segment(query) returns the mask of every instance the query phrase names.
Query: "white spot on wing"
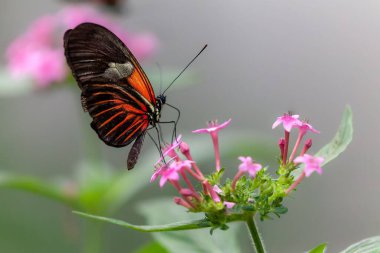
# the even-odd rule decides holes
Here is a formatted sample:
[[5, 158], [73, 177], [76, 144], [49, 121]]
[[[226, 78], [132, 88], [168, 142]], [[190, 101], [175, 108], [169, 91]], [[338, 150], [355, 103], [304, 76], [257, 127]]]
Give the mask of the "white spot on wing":
[[112, 62], [108, 64], [109, 68], [108, 67], [104, 73], [104, 77], [109, 78], [114, 81], [121, 80], [119, 79], [125, 78], [131, 75], [134, 69], [133, 65], [129, 62], [123, 63], [116, 63]]

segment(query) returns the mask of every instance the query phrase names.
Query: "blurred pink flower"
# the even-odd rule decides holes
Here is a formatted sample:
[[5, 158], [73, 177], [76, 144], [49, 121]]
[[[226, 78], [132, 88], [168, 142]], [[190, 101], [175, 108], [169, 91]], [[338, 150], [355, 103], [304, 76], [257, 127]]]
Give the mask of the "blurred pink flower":
[[6, 56], [9, 70], [14, 77], [30, 77], [36, 84], [38, 88], [46, 87], [56, 82], [60, 82], [64, 81], [68, 74], [68, 69], [64, 58], [63, 45], [63, 35], [66, 30], [74, 27], [83, 22], [91, 22], [99, 24], [106, 27], [116, 34], [129, 48], [138, 59], [142, 59], [147, 57], [152, 54], [157, 45], [157, 41], [154, 35], [148, 33], [136, 34], [138, 35], [128, 33], [110, 17], [103, 14], [94, 8], [86, 5], [70, 6], [55, 14], [42, 16], [33, 22], [27, 29], [25, 33], [21, 35], [12, 42], [6, 51]]
[[324, 158], [320, 157], [313, 156], [311, 155], [305, 154], [302, 156], [296, 157], [294, 160], [295, 163], [304, 163], [305, 165], [304, 172], [306, 176], [307, 177], [309, 177], [315, 170], [318, 174], [322, 174], [322, 170], [321, 166], [324, 161]]
[[44, 87], [53, 82], [59, 81], [63, 81], [66, 76], [66, 72], [65, 61], [62, 47], [53, 47], [55, 38], [54, 35], [54, 30], [57, 23], [55, 18], [52, 16], [44, 16], [33, 22], [27, 32], [16, 39], [8, 48], [6, 52], [6, 56], [8, 60], [8, 66], [13, 76], [28, 76], [35, 80], [39, 87]]
[[246, 157], [240, 156], [239, 159], [241, 162], [241, 164], [239, 166], [239, 171], [244, 172], [248, 172], [248, 173], [253, 179], [256, 175], [256, 173], [262, 169], [262, 165], [254, 162], [252, 158], [248, 156]]
[[237, 203], [225, 201], [223, 203], [227, 208], [228, 209], [232, 209], [236, 204]]
[[240, 163], [238, 171], [235, 175], [231, 185], [232, 189], [234, 190], [237, 182], [243, 174], [247, 172], [251, 178], [255, 178], [257, 172], [261, 170], [262, 169], [262, 165], [257, 163], [254, 163], [254, 161], [251, 157], [247, 156], [247, 157], [240, 156], [239, 159], [241, 161], [241, 165]]

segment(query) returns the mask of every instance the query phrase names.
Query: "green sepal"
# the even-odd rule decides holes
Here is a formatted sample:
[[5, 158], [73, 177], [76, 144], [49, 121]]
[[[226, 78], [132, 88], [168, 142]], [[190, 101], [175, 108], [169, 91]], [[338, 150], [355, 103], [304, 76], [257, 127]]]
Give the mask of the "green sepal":
[[225, 170], [226, 169], [222, 168], [220, 170], [213, 173], [208, 176], [207, 175], [207, 179], [208, 179], [210, 184], [212, 185], [216, 185], [220, 184], [220, 182]]

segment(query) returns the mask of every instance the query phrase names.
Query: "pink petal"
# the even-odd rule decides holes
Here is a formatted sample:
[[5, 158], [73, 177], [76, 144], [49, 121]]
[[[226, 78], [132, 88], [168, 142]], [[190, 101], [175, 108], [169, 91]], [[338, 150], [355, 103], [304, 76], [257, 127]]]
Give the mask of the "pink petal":
[[223, 204], [229, 209], [230, 209], [234, 207], [236, 203], [232, 202], [224, 201]]
[[161, 189], [165, 184], [167, 180], [167, 178], [165, 177], [161, 177], [160, 180], [159, 185]]
[[223, 193], [223, 192], [218, 185], [214, 185], [213, 188], [214, 191], [219, 194]]
[[293, 160], [295, 164], [296, 163], [302, 163], [306, 160], [305, 159], [303, 156], [299, 156], [297, 157]]
[[278, 117], [276, 121], [273, 123], [272, 128], [273, 130], [275, 128], [282, 123], [281, 117]]
[[212, 133], [220, 130], [228, 126], [230, 123], [232, 119], [230, 117], [230, 119], [219, 125], [210, 124], [208, 128], [198, 129], [191, 132], [195, 133]]

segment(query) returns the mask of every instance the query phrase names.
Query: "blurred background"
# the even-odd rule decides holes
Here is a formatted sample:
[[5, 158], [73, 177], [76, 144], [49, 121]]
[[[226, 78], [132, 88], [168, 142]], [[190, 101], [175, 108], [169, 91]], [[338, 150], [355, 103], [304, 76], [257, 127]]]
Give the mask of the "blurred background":
[[[125, 171], [128, 148], [118, 149], [105, 146], [89, 126], [90, 118], [82, 112], [79, 87], [66, 82], [67, 72], [58, 65], [46, 64], [59, 73], [47, 80], [36, 75], [32, 81], [20, 74], [25, 69], [22, 55], [15, 56], [9, 46], [22, 36], [25, 41], [32, 41], [27, 33], [31, 26], [38, 27], [34, 22], [44, 16], [46, 25], [52, 17], [61, 22], [56, 27], [42, 26], [40, 35], [53, 29], [56, 41], [49, 41], [55, 49], [50, 52], [56, 64], [62, 61], [60, 45], [64, 30], [70, 27], [70, 20], [80, 20], [85, 15], [96, 21], [112, 20], [117, 31], [128, 31], [125, 41], [130, 45], [149, 76], [157, 93], [160, 88], [158, 62], [162, 69], [163, 87], [169, 83], [186, 63], [206, 44], [210, 45], [178, 83], [167, 94], [167, 101], [182, 110], [178, 131], [191, 143], [194, 138], [191, 130], [204, 127], [206, 121], [213, 119], [225, 120], [232, 117], [231, 133], [246, 133], [247, 138], [261, 136], [270, 154], [277, 155], [277, 138], [281, 136], [281, 131], [272, 131], [271, 126], [277, 116], [290, 110], [308, 119], [322, 134], [313, 137], [313, 150], [317, 151], [335, 135], [345, 105], [351, 105], [354, 115], [354, 139], [348, 150], [326, 167], [322, 176], [314, 175], [302, 183], [299, 188], [285, 204], [290, 211], [281, 218], [259, 223], [268, 252], [303, 252], [323, 242], [328, 242], [328, 252], [337, 252], [364, 238], [380, 234], [379, 201], [380, 188], [379, 147], [380, 142], [378, 109], [380, 98], [380, 1], [327, 0], [317, 1], [267, 1], [169, 0], [87, 1], [85, 6], [78, 1], [36, 0], [29, 2], [21, 0], [2, 0], [0, 4], [0, 50], [1, 54], [0, 99], [0, 168], [2, 172], [37, 178], [47, 185], [60, 185], [69, 192], [76, 191], [74, 182], [80, 166], [90, 156], [100, 159], [115, 173], [130, 174], [128, 184], [139, 184], [143, 186], [111, 215], [138, 224], [148, 223], [135, 207], [159, 195], [171, 194], [169, 189], [158, 190], [157, 184], [147, 184], [153, 167], [142, 168], [144, 163], [149, 166], [159, 157], [150, 140], [146, 141], [140, 162], [133, 171]], [[73, 207], [29, 192], [16, 190], [17, 184], [0, 188], [0, 252], [83, 252], [83, 220], [72, 214]], [[152, 239], [151, 235], [107, 225], [104, 234], [104, 252], [131, 252]], [[263, 151], [253, 142], [249, 147], [224, 158], [223, 163], [234, 169], [238, 166], [237, 155], [252, 155]], [[242, 252], [247, 252], [249, 245], [245, 229], [241, 227]], [[163, 112], [165, 118], [173, 118], [177, 114], [166, 107]], [[205, 142], [211, 159], [211, 142]], [[227, 146], [222, 134], [220, 145]], [[210, 160], [203, 163], [205, 167], [213, 164]], [[20, 62], [10, 62], [19, 56]], [[38, 56], [30, 61], [40, 62]], [[273, 161], [259, 161], [266, 165]], [[103, 2], [114, 2], [111, 7]], [[89, 177], [82, 173], [79, 177]]]

